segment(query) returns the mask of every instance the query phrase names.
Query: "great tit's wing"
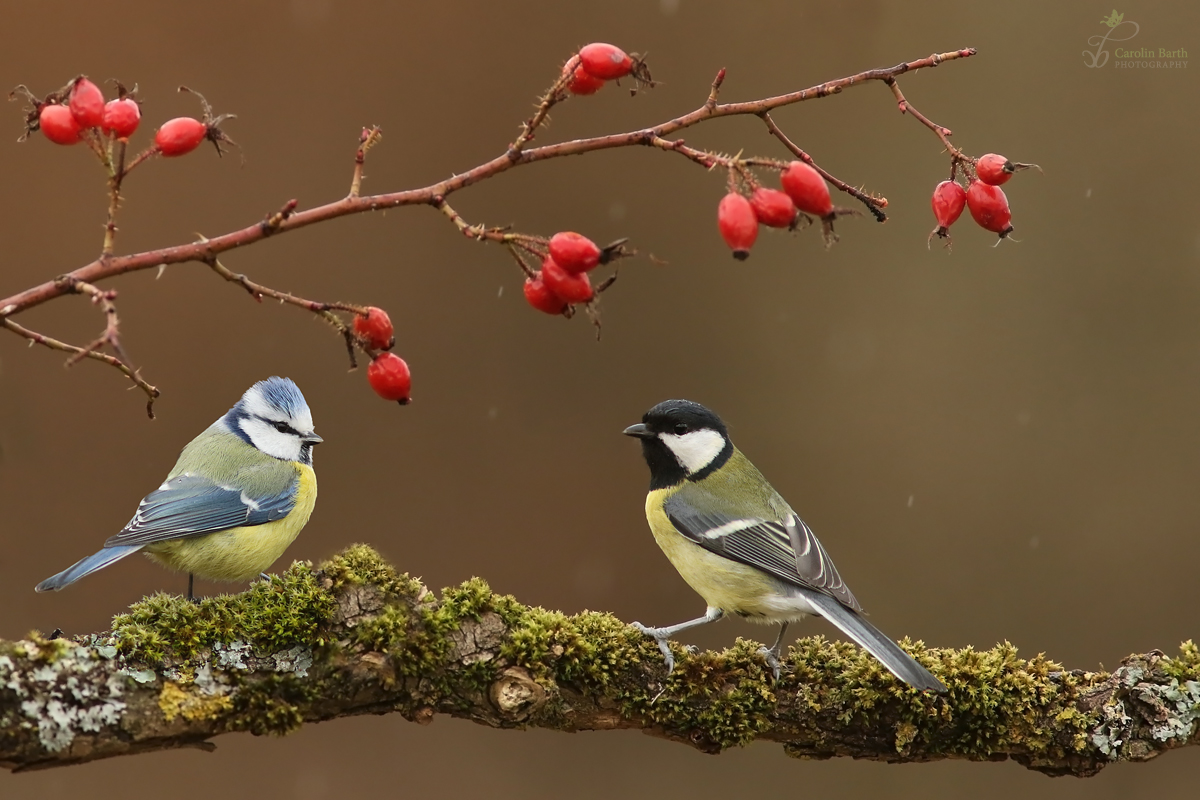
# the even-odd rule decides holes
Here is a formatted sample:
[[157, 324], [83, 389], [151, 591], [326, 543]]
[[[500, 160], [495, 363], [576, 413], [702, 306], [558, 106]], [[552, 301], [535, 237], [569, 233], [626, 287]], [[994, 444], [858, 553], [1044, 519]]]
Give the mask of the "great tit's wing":
[[664, 510], [669, 520], [682, 535], [713, 553], [762, 570], [786, 582], [825, 593], [855, 611], [861, 611], [861, 606], [842, 580], [831, 560], [810, 528], [791, 509], [779, 520], [768, 520], [756, 515], [736, 516], [714, 509], [715, 503], [705, 502], [702, 506], [689, 502], [686, 492], [678, 492], [666, 500]]
[[252, 496], [234, 487], [218, 484], [206, 478], [185, 473], [169, 480], [142, 500], [133, 518], [123, 530], [105, 541], [104, 548], [134, 545], [145, 545], [164, 540], [190, 537], [237, 527], [260, 525], [286, 517], [294, 507], [298, 477], [280, 492], [263, 496]]

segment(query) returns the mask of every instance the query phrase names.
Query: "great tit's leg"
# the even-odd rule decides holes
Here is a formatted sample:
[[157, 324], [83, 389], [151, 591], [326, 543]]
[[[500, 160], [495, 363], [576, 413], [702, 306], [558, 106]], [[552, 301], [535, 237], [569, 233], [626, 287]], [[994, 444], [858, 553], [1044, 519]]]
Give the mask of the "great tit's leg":
[[664, 657], [668, 675], [673, 671], [674, 663], [674, 658], [669, 646], [668, 640], [676, 634], [688, 629], [720, 620], [724, 615], [723, 609], [708, 607], [705, 616], [674, 625], [660, 628], [646, 626], [639, 622], [633, 622], [632, 625], [645, 635], [655, 640]]
[[194, 590], [194, 574], [189, 573], [188, 589], [187, 594], [187, 599], [193, 603], [198, 604], [200, 602], [194, 595], [193, 588]]
[[779, 634], [774, 644], [769, 648], [763, 647], [758, 650], [763, 657], [767, 665], [771, 668], [775, 681], [779, 680], [781, 672], [781, 663], [780, 658], [783, 640], [789, 624], [788, 622], [782, 622]]

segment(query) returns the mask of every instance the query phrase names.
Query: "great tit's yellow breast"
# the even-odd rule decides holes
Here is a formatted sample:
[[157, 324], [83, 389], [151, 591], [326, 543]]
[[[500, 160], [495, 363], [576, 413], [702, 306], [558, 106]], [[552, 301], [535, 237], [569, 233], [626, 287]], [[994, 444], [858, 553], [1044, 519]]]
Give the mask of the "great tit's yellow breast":
[[306, 525], [314, 508], [317, 492], [315, 473], [311, 467], [293, 461], [298, 477], [294, 508], [285, 518], [260, 525], [240, 527], [194, 537], [171, 540], [147, 546], [143, 551], [153, 560], [171, 569], [191, 573], [209, 580], [232, 582], [248, 581], [265, 571], [278, 559]]
[[779, 615], [776, 600], [780, 594], [776, 582], [760, 570], [720, 556], [702, 547], [681, 534], [670, 521], [663, 509], [665, 502], [679, 487], [669, 487], [649, 492], [646, 502], [646, 515], [655, 540], [681, 576], [705, 601], [708, 606], [766, 621]]

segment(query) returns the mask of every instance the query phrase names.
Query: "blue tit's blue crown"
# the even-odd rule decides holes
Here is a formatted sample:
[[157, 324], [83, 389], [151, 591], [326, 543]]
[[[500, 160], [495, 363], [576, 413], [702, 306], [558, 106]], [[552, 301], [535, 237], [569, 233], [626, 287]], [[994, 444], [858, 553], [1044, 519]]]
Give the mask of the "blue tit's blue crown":
[[273, 376], [251, 386], [225, 416], [231, 430], [237, 430], [236, 420], [248, 417], [297, 419], [306, 416], [311, 417], [311, 411], [300, 389], [291, 379]]
[[290, 379], [273, 376], [250, 387], [241, 398], [220, 420], [222, 427], [240, 437], [243, 441], [276, 458], [311, 463], [311, 445], [322, 440], [314, 434], [311, 410], [297, 385]]
[[[261, 395], [274, 409], [291, 418], [297, 418], [305, 414], [311, 414], [307, 403], [299, 388], [291, 379], [273, 376], [256, 384], [246, 393], [249, 395], [257, 390]], [[241, 402], [246, 402], [245, 394]]]

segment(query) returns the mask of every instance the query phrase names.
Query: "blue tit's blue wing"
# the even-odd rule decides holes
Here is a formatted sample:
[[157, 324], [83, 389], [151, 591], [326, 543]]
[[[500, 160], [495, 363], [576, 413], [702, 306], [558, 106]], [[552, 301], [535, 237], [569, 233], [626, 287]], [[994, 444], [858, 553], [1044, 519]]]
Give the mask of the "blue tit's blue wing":
[[267, 496], [252, 496], [234, 487], [219, 485], [204, 477], [184, 474], [171, 479], [144, 498], [133, 518], [121, 532], [108, 539], [104, 544], [105, 548], [135, 545], [145, 545], [164, 540], [189, 537], [238, 527], [260, 525], [286, 517], [294, 507], [299, 476], [281, 492]]
[[812, 531], [795, 513], [790, 511], [777, 521], [754, 516], [733, 516], [713, 509], [715, 504], [708, 502], [694, 504], [689, 501], [687, 491], [681, 491], [667, 499], [663, 509], [676, 530], [695, 543], [716, 554], [767, 572], [787, 583], [816, 590], [832, 597], [857, 612], [862, 608], [841, 578], [833, 563]]

